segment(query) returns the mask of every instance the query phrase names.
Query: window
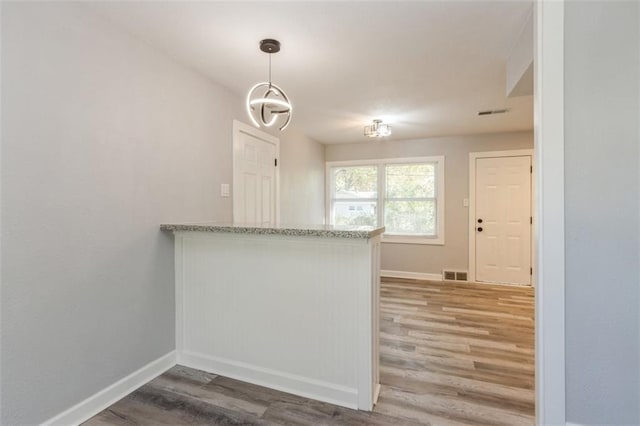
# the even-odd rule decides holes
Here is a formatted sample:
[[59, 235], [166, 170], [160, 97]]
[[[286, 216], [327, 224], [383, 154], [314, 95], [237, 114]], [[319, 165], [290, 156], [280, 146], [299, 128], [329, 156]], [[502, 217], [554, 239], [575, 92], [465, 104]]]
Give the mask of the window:
[[331, 216], [329, 222], [336, 225], [362, 225], [375, 226], [377, 222], [378, 174], [377, 166], [340, 166], [331, 168], [331, 178], [333, 183]]
[[444, 157], [423, 157], [406, 159], [393, 159], [351, 162], [327, 162], [327, 220], [332, 225], [364, 225], [375, 226], [380, 224], [386, 227], [383, 242], [430, 244], [444, 244]]

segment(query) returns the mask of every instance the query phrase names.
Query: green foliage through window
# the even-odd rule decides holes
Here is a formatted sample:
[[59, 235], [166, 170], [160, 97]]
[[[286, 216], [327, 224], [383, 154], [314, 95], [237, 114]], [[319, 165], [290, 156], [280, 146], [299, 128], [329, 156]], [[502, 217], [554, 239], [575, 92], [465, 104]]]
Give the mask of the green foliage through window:
[[436, 235], [436, 202], [435, 198], [436, 192], [435, 182], [436, 178], [436, 166], [433, 162], [425, 164], [411, 164], [389, 165], [385, 166], [386, 178], [386, 191], [384, 215], [384, 221], [387, 233], [396, 234]]
[[341, 167], [333, 169], [334, 185], [334, 193], [336, 198], [377, 198], [377, 166], [358, 166], [356, 167]]

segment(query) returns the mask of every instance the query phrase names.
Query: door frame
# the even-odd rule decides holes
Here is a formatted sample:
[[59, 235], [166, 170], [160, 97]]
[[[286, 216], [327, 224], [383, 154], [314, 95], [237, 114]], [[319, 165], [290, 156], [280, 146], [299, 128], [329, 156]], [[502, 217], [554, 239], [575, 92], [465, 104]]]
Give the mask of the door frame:
[[[233, 120], [232, 147], [232, 215], [233, 221], [235, 224], [235, 213], [238, 209], [239, 199], [235, 196], [238, 181], [237, 170], [237, 159], [241, 152], [240, 135], [243, 133], [248, 134], [256, 138], [264, 140], [275, 145], [276, 158], [279, 162], [280, 156], [280, 140], [276, 137], [238, 120]], [[280, 167], [276, 165], [275, 170], [275, 224], [280, 225]]]
[[[475, 230], [476, 186], [476, 160], [480, 158], [492, 158], [526, 156], [531, 157], [531, 164], [534, 165], [534, 149], [519, 149], [517, 150], [474, 152], [469, 153], [469, 208], [468, 212], [469, 230], [468, 271], [469, 281], [475, 282], [476, 278], [476, 234]], [[531, 180], [531, 199], [530, 203], [531, 209], [531, 216], [534, 217], [534, 177], [532, 173]], [[531, 259], [530, 260], [530, 267], [533, 267], [534, 259], [533, 229], [531, 229], [530, 244]], [[531, 277], [531, 285], [535, 287], [534, 274]]]
[[565, 0], [536, 0], [533, 5], [534, 10], [534, 162], [536, 195], [535, 200], [534, 242], [535, 250], [534, 276], [536, 281], [535, 318], [536, 424], [541, 425], [566, 425], [565, 331], [565, 284], [564, 189], [564, 18]]

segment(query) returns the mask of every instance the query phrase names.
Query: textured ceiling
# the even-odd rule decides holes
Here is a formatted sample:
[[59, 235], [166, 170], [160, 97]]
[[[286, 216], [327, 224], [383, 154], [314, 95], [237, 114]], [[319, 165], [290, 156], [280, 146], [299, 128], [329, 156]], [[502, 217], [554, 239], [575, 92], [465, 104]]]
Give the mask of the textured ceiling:
[[[505, 61], [531, 9], [531, 3], [523, 1], [490, 2], [486, 1], [404, 2], [180, 2], [94, 2], [88, 6], [183, 63], [243, 96], [252, 85], [267, 78], [267, 55], [258, 50], [258, 41], [264, 38], [276, 38], [282, 42], [282, 51], [273, 57], [273, 80], [286, 91], [294, 105], [293, 124], [310, 137], [324, 143], [358, 142], [369, 139], [362, 135], [363, 127], [375, 118], [383, 118], [394, 126], [392, 139], [400, 139], [533, 129], [532, 96], [505, 98]], [[477, 110], [509, 108], [509, 112], [503, 115], [478, 117]]]

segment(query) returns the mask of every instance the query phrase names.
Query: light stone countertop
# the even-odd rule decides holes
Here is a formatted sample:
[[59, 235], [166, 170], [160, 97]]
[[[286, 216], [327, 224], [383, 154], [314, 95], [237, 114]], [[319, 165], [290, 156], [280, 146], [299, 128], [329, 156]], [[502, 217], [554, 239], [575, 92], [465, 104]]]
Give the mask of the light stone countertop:
[[204, 222], [202, 223], [191, 223], [161, 224], [160, 227], [162, 231], [188, 231], [263, 235], [311, 236], [356, 239], [368, 239], [383, 233], [385, 228], [383, 227], [359, 226], [306, 225], [272, 225], [250, 224], [236, 224], [213, 222]]

